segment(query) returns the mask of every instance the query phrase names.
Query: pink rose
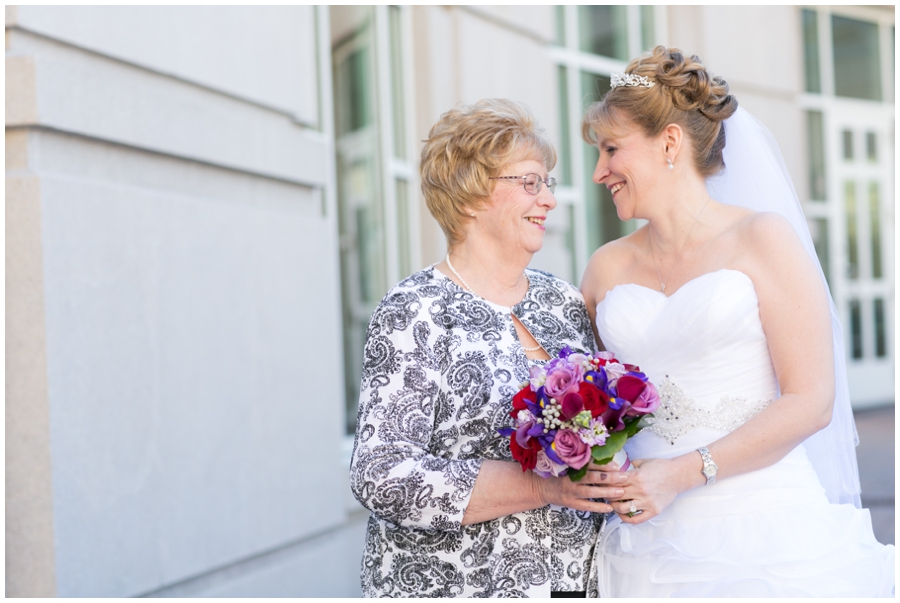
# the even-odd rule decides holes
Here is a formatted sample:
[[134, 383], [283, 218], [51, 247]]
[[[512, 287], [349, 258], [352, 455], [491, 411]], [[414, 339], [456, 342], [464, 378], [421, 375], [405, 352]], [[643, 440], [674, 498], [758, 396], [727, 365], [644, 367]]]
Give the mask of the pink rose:
[[566, 365], [559, 365], [553, 371], [549, 371], [544, 385], [544, 391], [548, 397], [555, 398], [560, 401], [564, 395], [570, 391], [577, 392], [581, 376], [581, 372], [577, 367]]
[[558, 464], [549, 459], [545, 452], [542, 450], [537, 453], [537, 461], [533, 471], [540, 476], [545, 478], [550, 477], [558, 477], [566, 472], [568, 468], [567, 466]]
[[562, 429], [557, 432], [553, 445], [553, 448], [559, 458], [569, 466], [574, 469], [580, 469], [586, 465], [591, 459], [591, 447], [586, 444], [578, 434], [571, 430], [567, 429]]
[[621, 363], [615, 362], [610, 362], [605, 367], [606, 374], [608, 379], [608, 386], [613, 387], [617, 382], [619, 378], [625, 375], [628, 371]]
[[655, 412], [660, 405], [660, 401], [658, 393], [653, 383], [647, 382], [646, 386], [637, 399], [633, 401], [630, 409], [627, 414], [633, 416]]

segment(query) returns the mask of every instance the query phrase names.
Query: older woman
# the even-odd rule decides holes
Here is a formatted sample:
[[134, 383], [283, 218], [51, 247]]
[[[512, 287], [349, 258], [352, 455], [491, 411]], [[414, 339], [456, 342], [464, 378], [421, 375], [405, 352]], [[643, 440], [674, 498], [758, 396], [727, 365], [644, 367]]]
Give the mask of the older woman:
[[557, 205], [548, 171], [555, 163], [555, 151], [527, 109], [509, 100], [486, 100], [445, 113], [432, 129], [421, 156], [422, 188], [428, 207], [448, 238], [448, 254], [442, 262], [410, 276], [392, 288], [373, 314], [367, 335], [357, 431], [351, 471], [351, 487], [358, 500], [371, 511], [362, 566], [362, 589], [365, 596], [547, 596], [596, 590], [596, 579], [589, 579], [593, 548], [603, 517], [612, 507], [590, 499], [621, 498], [620, 475], [593, 470], [578, 484], [566, 478], [540, 479], [511, 460], [508, 441], [497, 430], [511, 425], [511, 399], [533, 367], [565, 347], [589, 352], [595, 347], [587, 313], [579, 291], [560, 279], [526, 267], [543, 243], [546, 216]]

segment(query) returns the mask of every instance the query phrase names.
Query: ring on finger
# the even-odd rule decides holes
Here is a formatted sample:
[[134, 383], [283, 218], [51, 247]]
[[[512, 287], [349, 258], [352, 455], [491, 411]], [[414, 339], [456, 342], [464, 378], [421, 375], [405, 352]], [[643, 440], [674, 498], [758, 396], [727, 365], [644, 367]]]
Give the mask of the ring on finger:
[[629, 511], [626, 513], [628, 517], [632, 518], [645, 512], [641, 509], [637, 509], [633, 500], [631, 500], [630, 503]]

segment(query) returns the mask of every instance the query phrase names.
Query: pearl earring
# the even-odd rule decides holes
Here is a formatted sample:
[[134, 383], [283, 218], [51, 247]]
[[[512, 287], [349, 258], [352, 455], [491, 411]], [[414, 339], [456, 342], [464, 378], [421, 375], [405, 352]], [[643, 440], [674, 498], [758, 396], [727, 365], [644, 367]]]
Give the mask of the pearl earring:
[[674, 165], [671, 159], [667, 158], [668, 168], [669, 170], [673, 170], [674, 169]]
[[474, 218], [475, 217], [475, 213], [470, 213], [469, 215]]

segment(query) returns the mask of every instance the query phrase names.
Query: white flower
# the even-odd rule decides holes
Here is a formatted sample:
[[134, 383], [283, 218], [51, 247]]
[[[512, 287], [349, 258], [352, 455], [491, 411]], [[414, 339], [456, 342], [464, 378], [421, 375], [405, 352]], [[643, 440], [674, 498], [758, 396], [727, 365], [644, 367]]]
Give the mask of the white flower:
[[543, 386], [546, 380], [547, 374], [543, 367], [533, 366], [530, 372], [530, 377], [529, 381], [532, 387], [533, 391], [537, 391], [542, 386]]
[[517, 424], [522, 425], [528, 422], [536, 421], [536, 417], [529, 409], [520, 410], [517, 416]]

